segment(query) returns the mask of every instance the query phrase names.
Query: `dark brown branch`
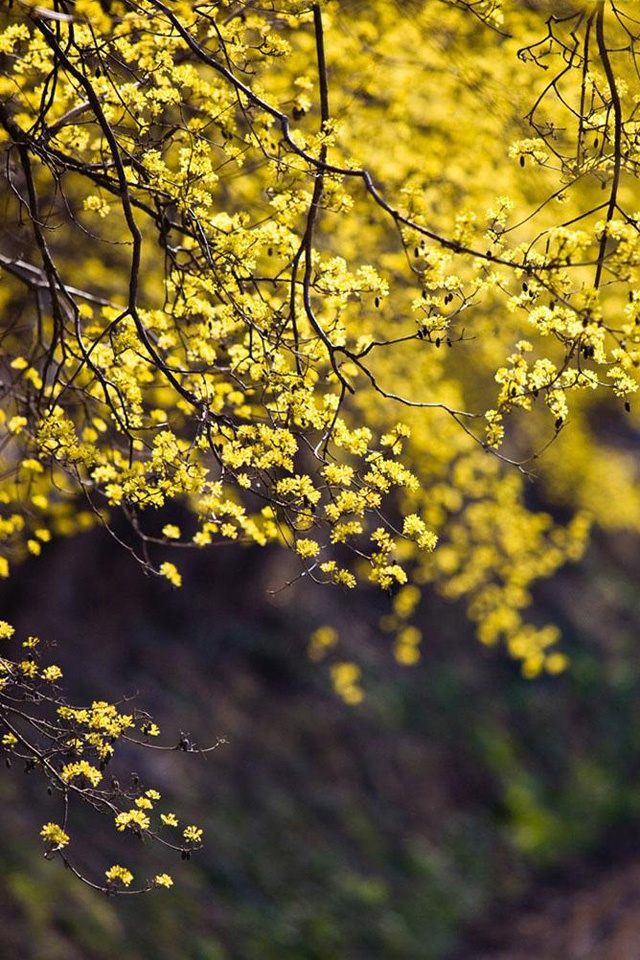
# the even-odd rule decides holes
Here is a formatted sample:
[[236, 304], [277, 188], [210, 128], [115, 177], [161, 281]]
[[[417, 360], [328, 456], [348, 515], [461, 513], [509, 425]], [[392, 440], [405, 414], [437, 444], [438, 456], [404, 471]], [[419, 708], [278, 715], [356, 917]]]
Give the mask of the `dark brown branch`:
[[126, 223], [132, 239], [132, 250], [127, 313], [132, 317], [139, 336], [152, 361], [182, 397], [195, 406], [201, 406], [198, 398], [183, 386], [160, 357], [152, 343], [138, 313], [137, 300], [141, 259], [142, 236], [134, 215], [125, 169], [116, 136], [106, 118], [99, 98], [92, 85], [83, 72], [77, 69], [61, 49], [52, 32], [40, 19], [34, 18], [35, 24], [70, 75], [78, 81], [85, 91], [95, 117], [106, 139], [115, 167], [119, 188], [119, 194]]
[[622, 108], [619, 95], [606, 41], [604, 20], [605, 0], [598, 0], [596, 11], [596, 34], [598, 50], [604, 68], [612, 104], [614, 121], [613, 160], [613, 172], [608, 206], [605, 218], [605, 224], [600, 242], [594, 285], [596, 289], [600, 286], [606, 255], [608, 225], [613, 219], [617, 205], [617, 200], [621, 174], [622, 160]]

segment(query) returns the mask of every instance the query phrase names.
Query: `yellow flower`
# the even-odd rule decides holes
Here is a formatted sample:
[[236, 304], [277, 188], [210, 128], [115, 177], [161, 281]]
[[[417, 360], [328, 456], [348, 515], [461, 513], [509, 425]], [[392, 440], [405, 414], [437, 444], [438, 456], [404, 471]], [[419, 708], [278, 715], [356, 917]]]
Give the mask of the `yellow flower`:
[[85, 777], [94, 788], [102, 781], [102, 775], [98, 769], [91, 765], [85, 760], [74, 763], [66, 764], [61, 771], [61, 778], [65, 783], [69, 783], [77, 778]]
[[318, 628], [311, 636], [308, 651], [309, 657], [313, 660], [317, 661], [323, 659], [330, 648], [338, 643], [338, 633], [333, 627], [326, 625]]
[[189, 842], [193, 843], [197, 843], [201, 841], [203, 834], [203, 830], [195, 826], [191, 825], [186, 827], [183, 833], [184, 838]]
[[399, 643], [394, 650], [394, 655], [397, 662], [402, 665], [407, 666], [412, 666], [420, 660], [421, 656], [420, 652], [416, 647], [411, 644], [405, 643]]
[[567, 669], [569, 662], [568, 658], [563, 654], [555, 652], [546, 657], [545, 664], [546, 671], [552, 674], [557, 674], [562, 672]]
[[160, 819], [164, 825], [173, 827], [177, 827], [179, 822], [177, 818], [174, 813], [169, 813], [167, 814], [161, 814]]
[[161, 565], [159, 569], [160, 574], [175, 586], [180, 587], [182, 583], [182, 577], [174, 564], [165, 560]]
[[319, 552], [320, 548], [318, 543], [314, 540], [305, 538], [301, 538], [296, 542], [295, 549], [299, 556], [304, 559], [315, 557]]
[[359, 685], [361, 677], [361, 668], [356, 664], [348, 662], [341, 662], [336, 664], [332, 667], [330, 672], [333, 685], [336, 692], [347, 705], [355, 705], [361, 702], [365, 696]]
[[44, 469], [42, 465], [39, 461], [32, 458], [29, 458], [22, 461], [21, 467], [34, 473], [42, 473]]
[[38, 671], [37, 664], [32, 660], [24, 660], [19, 663], [19, 667], [21, 671], [26, 677], [31, 678], [35, 677]]
[[56, 665], [50, 665], [43, 670], [41, 674], [42, 679], [49, 682], [54, 682], [62, 677], [62, 672], [60, 668]]
[[22, 433], [23, 428], [27, 425], [27, 419], [22, 416], [15, 416], [10, 419], [8, 425], [9, 432], [16, 434]]
[[130, 885], [133, 879], [133, 874], [128, 869], [118, 865], [112, 865], [105, 873], [107, 880], [111, 883], [121, 882], [126, 888]]
[[106, 200], [95, 195], [87, 197], [84, 201], [84, 209], [87, 211], [91, 211], [97, 213], [102, 218], [106, 217], [111, 211], [111, 207]]
[[69, 842], [69, 837], [65, 831], [58, 825], [49, 821], [41, 828], [40, 835], [45, 843], [50, 844], [54, 847], [59, 848], [66, 846]]
[[164, 873], [156, 875], [153, 882], [156, 886], [160, 886], [164, 887], [169, 888], [173, 885], [173, 880], [170, 875]]
[[138, 809], [132, 809], [128, 811], [119, 813], [115, 818], [115, 822], [116, 828], [119, 832], [123, 832], [127, 827], [135, 830], [147, 830], [151, 824], [148, 816]]
[[180, 527], [172, 524], [167, 524], [162, 528], [162, 532], [165, 537], [169, 539], [179, 539], [181, 535]]

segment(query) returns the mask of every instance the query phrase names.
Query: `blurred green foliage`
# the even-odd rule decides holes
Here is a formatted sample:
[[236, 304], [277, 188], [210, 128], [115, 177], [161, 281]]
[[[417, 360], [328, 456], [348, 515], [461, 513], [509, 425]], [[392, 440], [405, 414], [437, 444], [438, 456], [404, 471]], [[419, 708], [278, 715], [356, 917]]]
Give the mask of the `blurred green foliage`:
[[[32, 835], [54, 804], [37, 781], [12, 768], [2, 782], [2, 954], [21, 960], [123, 959], [128, 960], [369, 960], [441, 960], [455, 955], [468, 924], [533, 892], [538, 878], [585, 859], [618, 832], [635, 830], [640, 810], [640, 679], [634, 621], [639, 613], [629, 543], [609, 540], [595, 545], [585, 562], [552, 582], [537, 603], [561, 623], [573, 668], [560, 678], [525, 682], [512, 663], [493, 651], [479, 651], [458, 608], [430, 598], [417, 615], [427, 638], [419, 667], [399, 668], [374, 626], [381, 611], [370, 596], [344, 607], [341, 594], [293, 588], [271, 603], [265, 592], [266, 566], [240, 554], [191, 565], [185, 589], [177, 593], [132, 575], [129, 562], [98, 534], [57, 545], [39, 564], [37, 581], [25, 565], [5, 602], [8, 615], [24, 630], [36, 611], [41, 630], [60, 637], [66, 680], [77, 694], [112, 693], [139, 691], [140, 705], [164, 716], [163, 732], [185, 730], [203, 744], [225, 734], [229, 741], [206, 760], [177, 753], [134, 757], [172, 803], [205, 827], [206, 849], [189, 863], [170, 865], [177, 887], [142, 898], [101, 898], [40, 856]], [[306, 651], [309, 629], [327, 614], [328, 604], [344, 638], [335, 656], [358, 654], [367, 696], [363, 704], [350, 709], [332, 693], [327, 666], [310, 663]], [[76, 855], [89, 870], [101, 871], [119, 839], [88, 820], [79, 823]], [[152, 850], [140, 844], [138, 869], [147, 876], [160, 867]], [[109, 579], [92, 576], [95, 592], [86, 597], [81, 586], [90, 567], [110, 570]], [[76, 655], [89, 645], [92, 657]]]

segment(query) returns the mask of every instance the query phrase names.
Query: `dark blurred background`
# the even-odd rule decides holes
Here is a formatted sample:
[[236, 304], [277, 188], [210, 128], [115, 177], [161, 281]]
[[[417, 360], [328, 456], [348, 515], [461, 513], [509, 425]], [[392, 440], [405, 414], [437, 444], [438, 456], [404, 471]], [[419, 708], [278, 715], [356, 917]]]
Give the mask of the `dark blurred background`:
[[[535, 599], [541, 617], [560, 623], [572, 668], [559, 677], [526, 682], [502, 652], [480, 647], [461, 609], [427, 593], [415, 618], [425, 633], [422, 661], [409, 669], [394, 662], [389, 639], [377, 627], [386, 601], [366, 592], [355, 595], [302, 583], [273, 594], [291, 573], [285, 553], [227, 549], [180, 559], [185, 583], [180, 591], [151, 579], [102, 530], [53, 544], [41, 559], [26, 562], [2, 590], [3, 616], [20, 631], [58, 640], [53, 659], [64, 668], [67, 694], [74, 703], [137, 694], [139, 706], [152, 712], [169, 744], [183, 731], [203, 747], [224, 735], [228, 742], [206, 757], [125, 749], [122, 761], [159, 790], [184, 821], [205, 826], [206, 847], [189, 862], [158, 855], [151, 845], [122, 843], [109, 821], [77, 811], [71, 853], [96, 877], [121, 856], [141, 878], [166, 869], [177, 885], [146, 896], [109, 898], [96, 894], [43, 855], [37, 831], [45, 820], [59, 820], [61, 813], [42, 782], [15, 766], [0, 779], [2, 807], [0, 956], [20, 960], [361, 960], [591, 959], [631, 960], [640, 956], [640, 755], [639, 558], [636, 539], [597, 537], [585, 560], [541, 587]], [[329, 663], [347, 659], [361, 664], [366, 698], [356, 708], [345, 705], [331, 689]], [[326, 622], [335, 625], [342, 639], [326, 662], [312, 663], [307, 652], [310, 631]]]

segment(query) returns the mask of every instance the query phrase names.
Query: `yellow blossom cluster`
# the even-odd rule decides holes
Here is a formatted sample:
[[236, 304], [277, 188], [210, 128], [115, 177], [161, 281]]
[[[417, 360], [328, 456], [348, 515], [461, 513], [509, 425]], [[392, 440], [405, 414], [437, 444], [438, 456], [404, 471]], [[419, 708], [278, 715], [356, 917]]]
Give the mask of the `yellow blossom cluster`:
[[[162, 826], [176, 827], [180, 824], [174, 812], [160, 813], [156, 822], [156, 805], [162, 796], [156, 788], [144, 786], [136, 774], [131, 774], [131, 786], [123, 789], [116, 777], [105, 777], [105, 769], [114, 761], [117, 742], [122, 739], [144, 747], [138, 736], [156, 736], [161, 731], [146, 714], [139, 715], [121, 712], [115, 704], [96, 700], [88, 707], [74, 707], [66, 703], [54, 684], [63, 675], [56, 665], [43, 666], [42, 658], [48, 644], [30, 635], [20, 645], [30, 659], [20, 660], [5, 654], [0, 659], [0, 744], [8, 766], [23, 761], [26, 771], [37, 770], [46, 778], [50, 794], [63, 797], [65, 815], [63, 824], [45, 822], [40, 832], [49, 859], [60, 853], [78, 876], [83, 876], [72, 863], [68, 849], [72, 836], [70, 825], [75, 802], [85, 802], [95, 809], [113, 812], [116, 829], [121, 832], [130, 831], [156, 839]], [[129, 889], [134, 877], [127, 868], [116, 864], [105, 871], [107, 886], [92, 880], [93, 885], [111, 893]], [[182, 842], [173, 843], [163, 838], [163, 844], [177, 852], [185, 852], [185, 842], [191, 849], [202, 842], [203, 829], [192, 825], [184, 830]], [[161, 873], [141, 887], [141, 891], [171, 886], [173, 881], [169, 874]], [[10, 642], [16, 633], [7, 621], [0, 621], [0, 639]], [[26, 702], [34, 705], [28, 714], [23, 708]]]
[[[290, 546], [302, 574], [350, 589], [365, 580], [392, 594], [414, 581], [465, 601], [483, 643], [504, 642], [528, 675], [553, 668], [551, 634], [523, 622], [533, 583], [585, 549], [589, 522], [640, 530], [640, 486], [624, 445], [592, 428], [602, 401], [635, 424], [640, 364], [640, 245], [635, 187], [639, 157], [634, 60], [610, 0], [595, 7], [597, 43], [589, 45], [587, 19], [560, 19], [549, 33], [540, 4], [433, 3], [399, 9], [376, 0], [363, 12], [333, 0], [249, 5], [240, 18], [184, 2], [81, 0], [68, 17], [52, 18], [19, 4], [1, 12], [0, 150], [10, 157], [17, 147], [44, 220], [28, 216], [19, 259], [0, 250], [0, 307], [38, 320], [10, 326], [2, 340], [3, 382], [0, 423], [5, 433], [0, 484], [0, 577], [25, 555], [39, 556], [54, 535], [70, 535], [119, 512], [131, 522], [133, 547], [144, 568], [179, 588], [183, 574], [168, 549], [228, 544]], [[2, 190], [9, 224], [25, 220], [20, 197], [7, 179]], [[534, 463], [543, 493], [539, 512], [528, 506], [524, 478]], [[407, 662], [418, 657], [414, 634], [405, 632], [395, 651]], [[93, 727], [88, 745], [106, 759], [109, 737]], [[13, 668], [35, 682], [37, 668], [27, 656]], [[56, 237], [49, 259], [42, 257], [43, 231]], [[552, 71], [554, 81], [538, 89], [539, 67]], [[616, 78], [599, 68], [614, 50]], [[51, 666], [37, 678], [53, 685], [60, 677]], [[53, 76], [55, 92], [43, 115], [43, 95]], [[614, 508], [601, 509], [610, 490], [618, 491]], [[404, 52], [420, 49], [419, 68]], [[573, 517], [564, 527], [550, 517]]]
[[361, 678], [361, 668], [356, 664], [352, 662], [339, 662], [332, 665], [330, 673], [334, 689], [338, 696], [347, 704], [351, 706], [355, 706], [363, 700], [364, 694], [360, 684]]

